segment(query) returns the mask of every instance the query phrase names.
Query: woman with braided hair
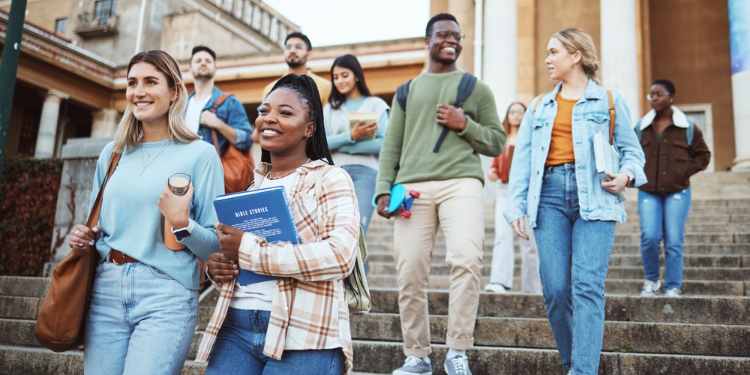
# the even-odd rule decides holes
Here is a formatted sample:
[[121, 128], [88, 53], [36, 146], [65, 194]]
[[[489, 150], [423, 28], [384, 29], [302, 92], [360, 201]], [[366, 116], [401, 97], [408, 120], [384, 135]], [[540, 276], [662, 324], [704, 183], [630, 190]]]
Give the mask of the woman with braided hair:
[[[206, 330], [196, 361], [205, 362], [214, 348], [206, 374], [221, 374], [233, 372], [270, 375], [295, 373], [304, 368], [304, 374], [331, 375], [351, 374], [353, 357], [348, 308], [344, 280], [353, 270], [358, 249], [359, 212], [352, 182], [348, 174], [340, 167], [327, 167], [333, 164], [326, 139], [321, 102], [316, 85], [310, 77], [290, 74], [279, 80], [260, 107], [256, 125], [262, 150], [261, 164], [256, 168], [255, 183], [249, 189], [284, 186], [299, 235], [300, 244], [270, 244], [264, 238], [218, 223], [216, 226], [221, 252], [210, 255], [208, 265], [209, 278], [221, 292], [214, 315]], [[235, 282], [239, 267], [261, 274], [281, 277], [277, 280], [242, 286]], [[322, 174], [320, 197], [314, 195], [318, 174]]]

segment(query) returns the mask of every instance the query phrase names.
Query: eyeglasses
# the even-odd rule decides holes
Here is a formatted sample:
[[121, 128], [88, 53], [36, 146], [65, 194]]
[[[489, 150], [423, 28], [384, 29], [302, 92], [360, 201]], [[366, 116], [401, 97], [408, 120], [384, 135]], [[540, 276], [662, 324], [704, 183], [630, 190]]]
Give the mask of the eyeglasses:
[[646, 96], [648, 100], [652, 100], [667, 96], [672, 95], [668, 93], [657, 93], [659, 92], [653, 94], [649, 94]]
[[509, 111], [509, 114], [513, 114], [522, 115], [524, 114], [524, 110], [520, 109], [519, 110], [511, 111]]
[[450, 31], [444, 30], [437, 30], [427, 35], [429, 36], [436, 35], [441, 39], [447, 39], [451, 36], [453, 37], [456, 42], [461, 42], [464, 36], [461, 33], [457, 32]]
[[306, 46], [302, 44], [293, 44], [289, 43], [291, 44], [286, 44], [285, 47], [286, 50], [291, 50], [295, 49], [297, 50], [301, 50], [305, 49]]

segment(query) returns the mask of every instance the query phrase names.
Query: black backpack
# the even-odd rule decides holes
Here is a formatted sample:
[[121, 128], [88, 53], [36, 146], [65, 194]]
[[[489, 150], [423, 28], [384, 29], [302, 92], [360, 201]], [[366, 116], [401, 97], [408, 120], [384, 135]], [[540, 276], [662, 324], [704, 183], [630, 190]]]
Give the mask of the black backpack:
[[[472, 93], [478, 78], [467, 72], [463, 76], [458, 87], [457, 98], [453, 105], [456, 108], [461, 107], [464, 102]], [[404, 116], [406, 116], [406, 108], [409, 86], [412, 80], [411, 79], [397, 88], [397, 100], [404, 112]], [[434, 153], [438, 153], [441, 146], [448, 133], [449, 128], [443, 127], [442, 133], [440, 135], [433, 150]]]

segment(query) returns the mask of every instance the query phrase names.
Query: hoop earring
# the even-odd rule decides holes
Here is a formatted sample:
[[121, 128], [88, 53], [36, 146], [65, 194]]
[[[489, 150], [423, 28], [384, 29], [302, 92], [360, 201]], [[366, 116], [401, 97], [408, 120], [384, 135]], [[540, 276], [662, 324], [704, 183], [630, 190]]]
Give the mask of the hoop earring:
[[576, 64], [575, 62], [571, 64], [571, 68], [575, 68]]

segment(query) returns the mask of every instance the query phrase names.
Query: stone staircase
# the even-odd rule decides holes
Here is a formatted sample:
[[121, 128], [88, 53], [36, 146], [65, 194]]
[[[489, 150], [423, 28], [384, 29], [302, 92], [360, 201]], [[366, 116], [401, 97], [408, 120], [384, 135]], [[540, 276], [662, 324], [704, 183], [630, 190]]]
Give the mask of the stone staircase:
[[[639, 298], [643, 275], [639, 244], [638, 213], [632, 198], [627, 204], [628, 223], [618, 226], [607, 279], [605, 335], [600, 374], [750, 374], [750, 296], [750, 249], [750, 199], [726, 199], [694, 200], [686, 233], [684, 298]], [[517, 278], [511, 293], [504, 295], [481, 293], [475, 337], [476, 349], [468, 352], [474, 375], [521, 374], [564, 374], [560, 367], [542, 296], [518, 293], [520, 282]], [[374, 217], [367, 242], [371, 253], [371, 284], [375, 307], [371, 314], [353, 314], [351, 326], [355, 353], [355, 372], [389, 373], [404, 362], [393, 261], [392, 221]], [[0, 277], [0, 374], [79, 374], [83, 372], [83, 352], [54, 353], [40, 347], [34, 336], [34, 326], [39, 306], [49, 284], [49, 278]], [[432, 258], [433, 266], [429, 282], [430, 320], [434, 352], [432, 357], [435, 374], [444, 374], [441, 366], [447, 350], [444, 344], [448, 305], [448, 268], [444, 265], [445, 247], [443, 238], [439, 235]], [[205, 293], [201, 301], [198, 323], [190, 355], [181, 374], [203, 374], [206, 367], [193, 362], [200, 338], [212, 314], [217, 294]], [[488, 280], [494, 230], [492, 206], [487, 206], [487, 214], [482, 287]], [[520, 267], [520, 258], [517, 254], [515, 263]]]
[[[644, 279], [639, 243], [640, 235], [637, 203], [633, 196], [626, 204], [628, 223], [618, 226], [606, 281], [606, 323], [600, 374], [750, 374], [750, 297], [750, 245], [750, 199], [726, 199], [694, 200], [686, 230], [683, 298], [643, 298], [639, 296]], [[517, 248], [514, 286], [507, 295], [481, 293], [475, 337], [476, 349], [468, 352], [473, 374], [565, 374], [560, 367], [555, 341], [548, 323], [542, 295], [520, 294], [520, 256]], [[398, 295], [393, 262], [393, 222], [377, 217], [372, 222], [368, 235], [370, 254], [370, 284], [374, 291], [374, 308], [371, 314], [352, 315], [352, 334], [355, 340], [355, 370], [365, 370], [377, 373], [389, 373], [403, 363], [402, 339], [398, 310]], [[443, 374], [442, 363], [447, 351], [444, 342], [447, 327], [449, 268], [445, 263], [445, 240], [439, 233], [432, 257], [432, 267], [428, 282], [431, 335], [434, 344], [432, 357], [434, 374]], [[489, 282], [494, 236], [494, 207], [486, 206], [486, 221], [482, 286]]]

